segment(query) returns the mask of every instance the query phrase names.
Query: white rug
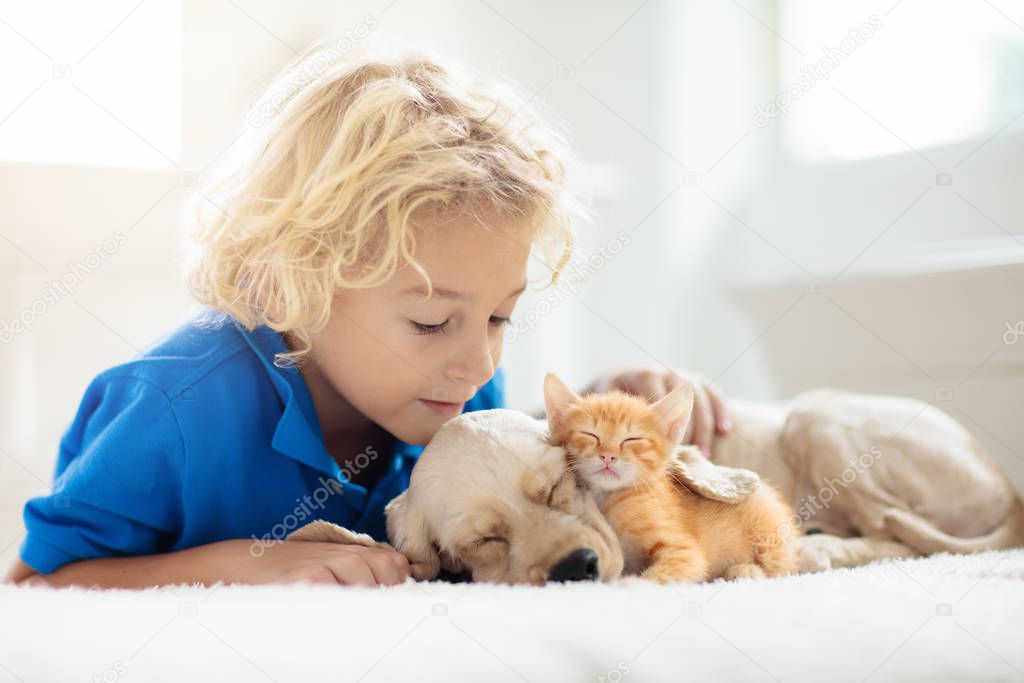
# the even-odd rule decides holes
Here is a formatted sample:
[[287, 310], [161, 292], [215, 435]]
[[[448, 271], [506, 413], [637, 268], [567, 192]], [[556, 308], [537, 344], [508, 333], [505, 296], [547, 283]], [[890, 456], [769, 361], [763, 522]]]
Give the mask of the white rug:
[[54, 590], [0, 586], [0, 681], [352, 681], [654, 681], [1009, 681], [1024, 680], [1024, 549], [967, 556], [941, 556], [782, 579], [667, 587], [652, 585], [550, 585], [544, 588], [428, 583], [380, 589], [313, 587], [179, 587], [141, 591]]

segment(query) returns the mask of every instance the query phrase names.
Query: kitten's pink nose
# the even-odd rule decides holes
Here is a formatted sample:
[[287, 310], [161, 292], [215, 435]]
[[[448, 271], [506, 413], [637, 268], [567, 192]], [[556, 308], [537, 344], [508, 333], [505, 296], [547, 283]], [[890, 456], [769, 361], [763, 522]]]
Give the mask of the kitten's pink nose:
[[615, 460], [615, 456], [609, 453], [602, 453], [601, 456], [602, 460], [606, 465], [610, 463]]

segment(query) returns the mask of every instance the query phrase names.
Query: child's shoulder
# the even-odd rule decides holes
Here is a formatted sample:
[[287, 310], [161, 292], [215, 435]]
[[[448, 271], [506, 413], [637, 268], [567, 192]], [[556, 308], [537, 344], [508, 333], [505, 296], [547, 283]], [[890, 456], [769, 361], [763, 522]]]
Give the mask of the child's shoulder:
[[269, 352], [278, 350], [272, 347], [276, 344], [284, 350], [282, 341], [267, 338], [277, 334], [265, 328], [247, 332], [230, 318], [211, 319], [208, 309], [190, 316], [184, 321], [154, 341], [135, 358], [101, 372], [94, 380], [94, 384], [106, 384], [127, 381], [157, 389], [170, 399], [188, 400], [200, 384], [218, 383], [234, 385], [244, 390], [245, 378], [266, 374], [259, 356], [261, 351]]

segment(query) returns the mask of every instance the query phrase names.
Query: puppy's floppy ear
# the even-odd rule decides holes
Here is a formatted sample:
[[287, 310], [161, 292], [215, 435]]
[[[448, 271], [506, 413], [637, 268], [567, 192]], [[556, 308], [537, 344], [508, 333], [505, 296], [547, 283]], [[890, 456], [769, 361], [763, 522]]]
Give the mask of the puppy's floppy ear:
[[549, 434], [553, 440], [561, 431], [564, 426], [569, 408], [580, 401], [580, 397], [570, 389], [553, 373], [548, 372], [545, 377], [544, 384], [544, 394], [546, 411], [549, 427]]
[[672, 446], [679, 444], [683, 437], [692, 412], [694, 401], [694, 386], [684, 382], [653, 404], [652, 408], [657, 416], [659, 427], [662, 433]]
[[440, 562], [437, 550], [431, 537], [421, 510], [409, 500], [408, 490], [390, 501], [385, 507], [387, 533], [396, 550], [405, 555], [410, 563], [411, 575], [418, 580], [434, 580], [440, 571]]
[[287, 536], [288, 541], [328, 542], [359, 545], [367, 547], [378, 547], [393, 550], [390, 545], [376, 541], [367, 534], [352, 531], [333, 523], [323, 520], [317, 520], [298, 529]]
[[731, 504], [739, 503], [749, 496], [758, 486], [759, 476], [752, 470], [716, 465], [706, 458], [699, 448], [691, 446], [680, 446], [675, 452], [669, 462], [668, 472], [679, 485], [697, 494], [709, 499]]

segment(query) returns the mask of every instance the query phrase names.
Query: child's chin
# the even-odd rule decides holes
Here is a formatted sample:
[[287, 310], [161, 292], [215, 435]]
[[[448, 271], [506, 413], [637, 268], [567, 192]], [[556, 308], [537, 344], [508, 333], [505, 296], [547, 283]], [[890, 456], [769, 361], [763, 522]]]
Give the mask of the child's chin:
[[[401, 424], [399, 429], [395, 431], [387, 430], [394, 436], [402, 441], [411, 445], [426, 446], [436, 433], [440, 425], [439, 423], [430, 424], [427, 420], [422, 420], [424, 421], [411, 424], [408, 422]], [[428, 422], [426, 425], [421, 422]]]

